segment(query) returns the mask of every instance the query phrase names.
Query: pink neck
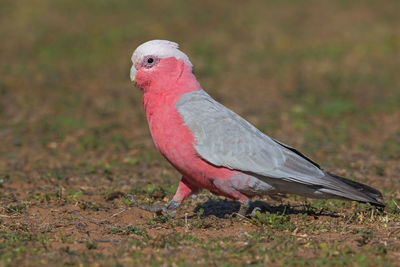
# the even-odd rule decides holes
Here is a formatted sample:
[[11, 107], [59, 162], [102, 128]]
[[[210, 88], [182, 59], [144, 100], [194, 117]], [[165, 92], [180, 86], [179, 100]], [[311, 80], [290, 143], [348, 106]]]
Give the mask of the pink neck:
[[175, 84], [173, 92], [177, 95], [181, 95], [185, 93], [200, 90], [202, 89], [200, 85], [192, 71], [192, 70], [193, 69], [185, 64], [183, 64], [183, 69], [175, 83]]
[[201, 89], [201, 87], [193, 73], [191, 67], [187, 65], [184, 61], [173, 58], [167, 58], [161, 60], [159, 69], [155, 74], [154, 72], [150, 84], [144, 84], [143, 89], [145, 94], [168, 95], [176, 95], [178, 96], [188, 92], [199, 90]]

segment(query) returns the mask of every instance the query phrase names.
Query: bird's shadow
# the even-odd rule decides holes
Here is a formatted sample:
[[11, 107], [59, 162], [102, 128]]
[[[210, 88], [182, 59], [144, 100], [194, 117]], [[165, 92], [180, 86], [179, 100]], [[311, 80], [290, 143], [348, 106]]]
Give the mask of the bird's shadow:
[[[310, 216], [317, 217], [323, 216], [328, 217], [337, 218], [338, 216], [335, 212], [322, 209], [319, 210], [313, 207], [308, 204], [293, 206], [286, 204], [281, 204], [277, 206], [269, 206], [266, 202], [260, 201], [252, 201], [250, 204], [249, 213], [255, 208], [260, 208], [260, 212], [269, 212], [271, 213], [291, 215], [292, 214], [306, 214]], [[240, 207], [240, 203], [236, 201], [225, 199], [210, 199], [203, 203], [197, 205], [193, 212], [199, 213], [202, 209], [201, 217], [215, 216], [219, 218], [225, 218], [238, 212]]]

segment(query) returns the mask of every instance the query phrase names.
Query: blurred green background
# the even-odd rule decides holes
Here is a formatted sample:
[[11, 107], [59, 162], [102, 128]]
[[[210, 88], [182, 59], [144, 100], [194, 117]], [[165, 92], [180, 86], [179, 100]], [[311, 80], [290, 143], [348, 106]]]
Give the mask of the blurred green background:
[[[170, 197], [180, 177], [158, 153], [152, 144], [141, 103], [142, 92], [129, 82], [130, 57], [137, 45], [152, 39], [165, 39], [178, 42], [194, 64], [194, 71], [203, 88], [215, 98], [253, 123], [264, 132], [304, 152], [329, 170], [367, 183], [384, 191], [385, 197], [396, 197], [399, 188], [400, 156], [400, 0], [312, 1], [279, 0], [229, 1], [177, 1], [89, 0], [78, 1], [62, 0], [1, 0], [0, 8], [0, 198], [3, 204], [25, 200], [31, 192], [44, 193], [43, 188], [64, 187], [73, 191], [90, 184], [99, 193], [114, 187], [124, 192], [153, 183], [168, 188]], [[15, 195], [1, 189], [4, 180], [25, 189]], [[6, 262], [19, 253], [4, 246], [3, 251], [13, 251], [3, 258]]]
[[[9, 139], [12, 133], [17, 142], [36, 142], [39, 136], [43, 143], [62, 140], [73, 131], [90, 128], [94, 125], [103, 126], [112, 121], [123, 126], [134, 125], [139, 128], [146, 127], [140, 105], [141, 93], [129, 83], [128, 75], [131, 53], [140, 44], [151, 39], [166, 39], [178, 42], [194, 63], [195, 72], [203, 87], [219, 100], [250, 119], [259, 127], [273, 134], [281, 122], [280, 117], [284, 112], [301, 132], [313, 124], [313, 120], [333, 121], [337, 127], [347, 128], [345, 115], [398, 112], [400, 100], [399, 50], [400, 44], [399, 36], [400, 22], [398, 12], [400, 5], [398, 1], [282, 1], [252, 1], [240, 3], [225, 1], [49, 1], [42, 0], [18, 1], [4, 0], [0, 5], [1, 62], [0, 67], [1, 120], [2, 138]], [[367, 122], [363, 127], [370, 129]]]

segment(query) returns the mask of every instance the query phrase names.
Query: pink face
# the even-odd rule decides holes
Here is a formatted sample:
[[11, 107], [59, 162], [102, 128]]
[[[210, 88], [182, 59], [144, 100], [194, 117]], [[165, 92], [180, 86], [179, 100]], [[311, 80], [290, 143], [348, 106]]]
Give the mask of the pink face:
[[[179, 60], [174, 57], [162, 58], [161, 59], [154, 56], [147, 56], [143, 58], [142, 62], [138, 62], [134, 63], [134, 68], [137, 70], [134, 74], [134, 79], [138, 87], [142, 89], [146, 92], [151, 91], [161, 91], [173, 85], [173, 82], [176, 82], [183, 70], [185, 64], [183, 60]], [[132, 69], [131, 74], [132, 76]]]

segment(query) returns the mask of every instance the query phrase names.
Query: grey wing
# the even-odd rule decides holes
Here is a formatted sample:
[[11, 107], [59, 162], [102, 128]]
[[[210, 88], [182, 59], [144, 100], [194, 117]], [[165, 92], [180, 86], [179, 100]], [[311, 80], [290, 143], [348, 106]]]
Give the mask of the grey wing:
[[278, 178], [298, 181], [307, 184], [316, 184], [311, 180], [324, 176], [324, 172], [315, 164], [306, 158], [299, 155], [294, 152], [288, 147], [276, 141], [264, 134], [248, 122], [232, 111], [222, 105], [209, 96], [205, 91], [201, 90], [184, 94], [177, 103], [176, 107], [183, 118], [184, 122], [191, 130], [195, 136], [196, 144], [195, 149], [202, 158], [215, 165], [257, 174], [273, 178]]
[[214, 165], [250, 173], [260, 179], [271, 178], [281, 179], [288, 182], [300, 183], [311, 187], [319, 192], [364, 202], [370, 202], [381, 206], [381, 203], [375, 199], [381, 197], [380, 192], [374, 189], [347, 179], [335, 176], [324, 171], [315, 163], [293, 148], [277, 141], [264, 134], [237, 114], [222, 105], [209, 96], [205, 91], [201, 90], [183, 94], [175, 106], [186, 124], [195, 136], [195, 148], [200, 157]]

